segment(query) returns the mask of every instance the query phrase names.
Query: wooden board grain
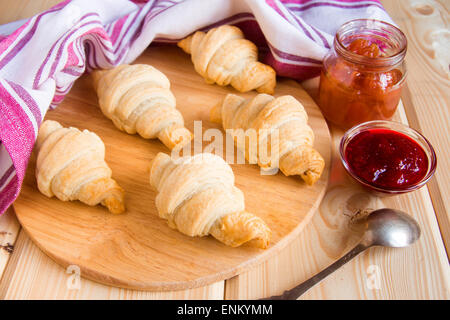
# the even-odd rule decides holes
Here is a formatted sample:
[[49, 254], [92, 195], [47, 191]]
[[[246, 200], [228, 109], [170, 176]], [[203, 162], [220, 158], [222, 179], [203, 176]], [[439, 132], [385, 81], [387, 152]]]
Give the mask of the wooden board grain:
[[[247, 210], [263, 217], [273, 231], [273, 241], [268, 250], [262, 250], [249, 247], [230, 248], [210, 237], [200, 238], [191, 238], [169, 228], [164, 220], [158, 217], [154, 202], [156, 194], [151, 189], [148, 182], [148, 165], [158, 151], [169, 152], [158, 140], [145, 140], [136, 135], [128, 135], [116, 129], [110, 120], [104, 117], [98, 108], [96, 95], [91, 86], [89, 77], [83, 77], [77, 82], [64, 102], [55, 110], [48, 113], [47, 118], [59, 121], [66, 126], [73, 126], [94, 131], [102, 138], [106, 146], [106, 160], [113, 170], [113, 176], [126, 191], [127, 214], [117, 216], [111, 215], [102, 207], [90, 207], [78, 202], [69, 203], [47, 198], [37, 191], [34, 174], [35, 164], [35, 154], [31, 158], [26, 178], [19, 198], [14, 205], [18, 219], [33, 241], [46, 253], [63, 266], [75, 265], [80, 268], [82, 276], [102, 283], [121, 287], [150, 290], [176, 290], [201, 286], [231, 277], [266, 259], [276, 253], [296, 236], [310, 219], [323, 196], [327, 184], [331, 139], [326, 123], [314, 102], [296, 82], [289, 80], [279, 80], [275, 95], [291, 94], [303, 103], [310, 117], [309, 122], [316, 135], [315, 146], [324, 157], [327, 164], [323, 177], [312, 187], [308, 187], [297, 177], [286, 177], [280, 173], [274, 176], [261, 175], [258, 167], [254, 165], [232, 165], [236, 178], [236, 185], [244, 192]], [[151, 47], [135, 62], [152, 64], [166, 74], [171, 81], [173, 92], [177, 99], [177, 106], [184, 116], [187, 128], [193, 130], [194, 120], [202, 120], [203, 130], [220, 127], [209, 122], [209, 110], [233, 89], [206, 84], [195, 72], [188, 56], [175, 47]], [[251, 96], [257, 93], [252, 92], [245, 95]]]
[[20, 299], [37, 300], [85, 300], [89, 299], [128, 300], [158, 300], [162, 299], [191, 300], [224, 299], [224, 280], [209, 285], [191, 289], [174, 291], [158, 292], [132, 290], [108, 286], [80, 277], [74, 268], [62, 268], [49, 258], [34, 244], [26, 233], [22, 231], [18, 237], [15, 247], [15, 252], [10, 261], [0, 284], [0, 300], [15, 300]]

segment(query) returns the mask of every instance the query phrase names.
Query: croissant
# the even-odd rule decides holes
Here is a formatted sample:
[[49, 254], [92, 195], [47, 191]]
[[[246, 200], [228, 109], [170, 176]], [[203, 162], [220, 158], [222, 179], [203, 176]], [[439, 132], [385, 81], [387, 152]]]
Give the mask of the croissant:
[[189, 236], [205, 236], [209, 234], [228, 246], [235, 247], [247, 242], [260, 248], [266, 248], [270, 240], [271, 231], [262, 219], [245, 211], [243, 192], [234, 186], [234, 175], [231, 168], [221, 157], [208, 153], [198, 154], [191, 157], [187, 156], [176, 160], [164, 153], [159, 153], [152, 162], [150, 170], [150, 184], [158, 193], [155, 201], [160, 217], [168, 220], [169, 226]]
[[190, 54], [196, 71], [210, 84], [215, 83], [222, 86], [230, 85], [240, 92], [246, 92], [255, 89], [259, 92], [264, 93], [273, 94], [276, 83], [276, 73], [271, 67], [262, 63], [258, 62], [258, 51], [256, 46], [250, 41], [245, 39], [241, 30], [234, 26], [224, 25], [219, 27], [211, 29], [206, 33], [199, 31], [178, 42], [178, 46], [183, 49], [186, 53]]
[[182, 146], [192, 139], [192, 133], [184, 127], [184, 121], [180, 112], [175, 108], [176, 100], [170, 89], [170, 82], [164, 74], [152, 66], [141, 64], [134, 65], [121, 65], [111, 70], [98, 70], [93, 72], [93, 82], [99, 98], [99, 104], [102, 111], [114, 123], [117, 128], [130, 134], [137, 133], [144, 138], [148, 139], [159, 138], [169, 149], [173, 149], [176, 145]]
[[87, 130], [80, 131], [76, 127], [64, 128], [57, 121], [45, 120], [39, 130], [36, 144], [37, 156], [36, 173], [37, 185], [40, 192], [48, 197], [54, 196], [63, 201], [79, 200], [88, 205], [93, 206], [101, 204], [107, 207], [110, 212], [116, 214], [121, 213], [125, 210], [124, 203], [124, 190], [111, 177], [111, 170], [104, 160], [105, 152], [105, 147], [101, 139], [94, 133]]
[[[286, 175], [300, 175], [305, 182], [310, 185], [314, 184], [320, 177], [324, 168], [324, 158], [313, 148], [314, 134], [307, 122], [308, 117], [304, 107], [293, 97], [288, 95], [277, 97], [265, 94], [259, 94], [253, 98], [248, 100], [233, 94], [228, 94], [222, 102], [211, 110], [211, 121], [221, 123], [225, 129], [233, 129], [254, 130], [256, 139], [250, 140], [237, 139], [237, 135], [233, 136], [238, 149], [244, 152], [246, 159], [256, 159], [261, 167], [266, 169], [274, 166], [273, 162], [262, 162], [260, 158], [260, 148], [265, 141], [268, 145], [268, 149], [273, 151], [278, 147], [277, 153], [272, 153], [280, 170]], [[278, 146], [272, 145], [269, 136], [274, 130], [278, 130]]]

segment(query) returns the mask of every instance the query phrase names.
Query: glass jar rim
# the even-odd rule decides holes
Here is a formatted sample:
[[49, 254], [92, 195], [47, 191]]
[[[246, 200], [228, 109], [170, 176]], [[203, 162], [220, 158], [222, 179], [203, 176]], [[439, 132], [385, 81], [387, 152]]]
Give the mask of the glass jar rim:
[[[357, 63], [373, 67], [388, 67], [397, 65], [403, 61], [407, 50], [407, 39], [404, 33], [397, 27], [387, 22], [374, 19], [355, 19], [347, 22], [342, 25], [339, 28], [336, 33], [334, 43], [335, 50], [344, 58], [350, 62]], [[353, 29], [357, 28], [358, 31], [365, 31], [388, 32], [397, 38], [399, 45], [398, 51], [388, 56], [374, 58], [361, 55], [348, 50], [343, 41], [343, 34]]]

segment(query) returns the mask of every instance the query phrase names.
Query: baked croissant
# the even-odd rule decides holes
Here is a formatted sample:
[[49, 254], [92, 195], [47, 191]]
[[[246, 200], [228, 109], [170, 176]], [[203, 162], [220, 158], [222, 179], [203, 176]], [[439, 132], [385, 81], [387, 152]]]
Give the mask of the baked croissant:
[[[266, 94], [259, 94], [253, 98], [248, 100], [233, 94], [228, 94], [222, 102], [211, 110], [211, 121], [221, 123], [225, 129], [242, 129], [248, 133], [248, 129], [254, 130], [256, 139], [238, 139], [234, 134], [234, 138], [237, 148], [244, 152], [246, 159], [255, 159], [262, 168], [274, 168], [274, 162], [285, 175], [300, 175], [307, 184], [312, 185], [319, 179], [324, 168], [324, 158], [313, 148], [314, 134], [307, 122], [308, 118], [306, 111], [299, 101], [289, 95], [281, 96], [276, 98]], [[275, 158], [276, 161], [261, 161], [260, 153], [264, 143], [267, 143], [267, 147]], [[270, 137], [274, 130], [278, 130], [278, 146], [273, 146]], [[272, 151], [278, 147], [277, 153]]]
[[150, 65], [138, 64], [134, 65], [121, 65], [111, 70], [98, 70], [93, 72], [94, 86], [98, 95], [100, 108], [107, 117], [112, 120], [116, 127], [130, 134], [137, 133], [147, 139], [159, 138], [169, 149], [173, 149], [176, 145], [182, 146], [192, 139], [192, 133], [184, 127], [184, 121], [180, 112], [175, 108], [176, 100], [170, 89], [170, 82], [164, 74]]
[[121, 213], [125, 210], [124, 203], [124, 190], [111, 177], [111, 170], [104, 160], [105, 152], [105, 147], [101, 139], [94, 133], [87, 130], [81, 131], [74, 127], [65, 128], [55, 121], [47, 120], [41, 124], [36, 143], [37, 152], [36, 177], [39, 191], [48, 197], [54, 196], [63, 201], [79, 200], [84, 203], [93, 206], [101, 204], [107, 207], [110, 212], [116, 214]]
[[262, 219], [245, 211], [243, 192], [234, 186], [234, 175], [230, 166], [221, 157], [208, 153], [197, 154], [192, 157], [185, 157], [175, 160], [165, 153], [159, 153], [152, 162], [150, 170], [150, 184], [158, 193], [155, 201], [160, 217], [168, 220], [169, 226], [189, 236], [205, 236], [209, 234], [225, 244], [234, 247], [248, 242], [260, 248], [266, 248], [270, 240], [271, 231]]
[[210, 84], [215, 83], [222, 86], [230, 85], [240, 92], [246, 92], [255, 89], [259, 92], [264, 93], [273, 94], [276, 83], [276, 73], [271, 67], [262, 63], [258, 62], [258, 51], [256, 46], [250, 41], [245, 39], [241, 30], [234, 26], [225, 25], [211, 29], [206, 33], [199, 31], [178, 42], [178, 46], [183, 49], [186, 53], [191, 54], [191, 58], [196, 71]]

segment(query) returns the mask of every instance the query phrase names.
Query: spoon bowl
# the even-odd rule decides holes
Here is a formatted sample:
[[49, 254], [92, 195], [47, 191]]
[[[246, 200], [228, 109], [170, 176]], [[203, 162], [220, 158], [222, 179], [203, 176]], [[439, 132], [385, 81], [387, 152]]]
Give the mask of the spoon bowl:
[[384, 208], [372, 212], [367, 219], [367, 228], [363, 238], [363, 243], [369, 246], [378, 245], [376, 246], [395, 247], [405, 247], [410, 245], [419, 239], [421, 231], [419, 226], [415, 220], [409, 215], [399, 210]]

